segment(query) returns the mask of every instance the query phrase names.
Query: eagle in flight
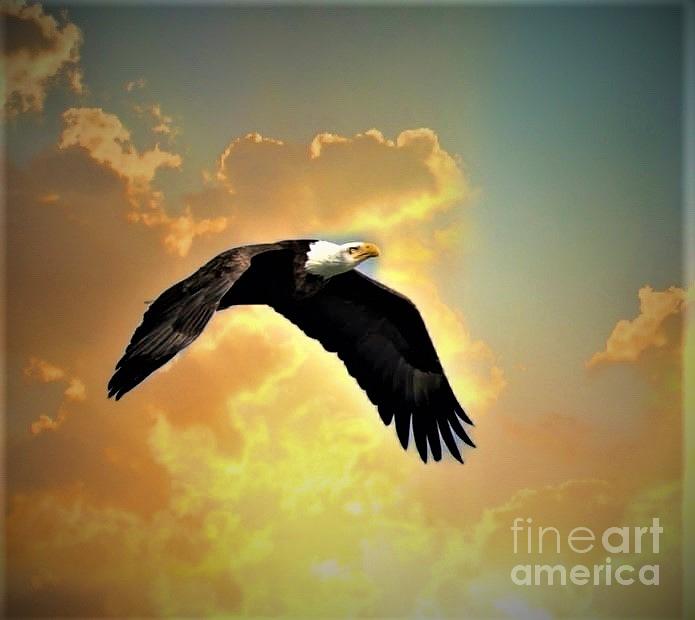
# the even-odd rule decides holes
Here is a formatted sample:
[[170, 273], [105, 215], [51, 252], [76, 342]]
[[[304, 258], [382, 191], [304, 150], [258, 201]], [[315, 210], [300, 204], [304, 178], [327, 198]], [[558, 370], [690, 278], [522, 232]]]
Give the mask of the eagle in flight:
[[395, 419], [396, 432], [402, 446], [407, 450], [412, 420], [412, 433], [420, 457], [427, 463], [428, 449], [435, 462], [442, 459], [441, 438], [453, 457], [463, 463], [455, 435], [469, 446], [475, 447], [462, 425], [473, 423], [455, 397], [421, 316], [416, 307], [408, 298], [354, 269], [366, 259], [380, 255], [375, 244], [360, 242], [340, 244], [315, 240], [287, 240], [274, 243], [242, 246], [223, 251], [188, 277], [167, 289], [149, 306], [108, 383], [108, 396], [118, 400], [196, 339], [216, 311], [236, 305], [266, 304], [296, 325], [308, 336], [319, 341], [327, 351], [336, 353], [375, 406], [386, 426]]

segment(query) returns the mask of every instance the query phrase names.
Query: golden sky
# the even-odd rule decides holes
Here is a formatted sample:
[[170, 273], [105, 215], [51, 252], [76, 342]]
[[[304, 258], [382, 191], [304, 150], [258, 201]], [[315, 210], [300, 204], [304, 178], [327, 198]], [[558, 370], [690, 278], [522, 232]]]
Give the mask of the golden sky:
[[[193, 155], [185, 134], [216, 120], [177, 117], [149, 81], [157, 76], [135, 73], [106, 94], [92, 86], [85, 68], [90, 30], [58, 12], [16, 2], [3, 5], [10, 41], [5, 47], [5, 122], [14, 136], [31, 135], [30, 123], [51, 123], [50, 140], [22, 158], [11, 143], [6, 157], [8, 257], [6, 595], [9, 614], [18, 617], [515, 617], [677, 617], [681, 608], [682, 319], [688, 300], [678, 270], [666, 285], [644, 279], [619, 297], [629, 311], [618, 315], [610, 302], [590, 347], [571, 345], [559, 360], [539, 343], [572, 338], [551, 319], [521, 362], [507, 343], [529, 335], [524, 318], [511, 307], [506, 322], [476, 332], [485, 323], [461, 298], [459, 286], [475, 257], [494, 244], [481, 223], [491, 188], [475, 180], [468, 162], [451, 145], [448, 127], [405, 122], [396, 129], [365, 124], [350, 132], [315, 123], [302, 140], [250, 124], [210, 150], [202, 161]], [[405, 453], [338, 359], [266, 307], [236, 308], [219, 314], [190, 348], [118, 403], [106, 399], [106, 381], [146, 307], [145, 302], [223, 249], [245, 243], [304, 237], [377, 242], [383, 254], [368, 266], [371, 274], [416, 301], [458, 398], [474, 420], [475, 450], [465, 450], [463, 467], [451, 459], [423, 465], [413, 448]], [[613, 555], [614, 564], [660, 564], [659, 586], [516, 586], [509, 575], [517, 563], [602, 564], [607, 554], [599, 548], [584, 556], [550, 545], [542, 553], [514, 554], [511, 527], [516, 517], [558, 529], [565, 536], [577, 526], [599, 533], [612, 526], [648, 526], [658, 517], [664, 530], [659, 551]], [[490, 269], [486, 286], [504, 298], [503, 276]], [[557, 366], [583, 387], [557, 385]], [[570, 323], [583, 314], [583, 299], [576, 294]], [[524, 382], [533, 375], [534, 400], [523, 398]], [[534, 319], [543, 324], [548, 306], [541, 297]], [[613, 411], [615, 401], [637, 404], [633, 412]], [[178, 174], [194, 179], [177, 192]], [[564, 296], [575, 295], [569, 276]]]

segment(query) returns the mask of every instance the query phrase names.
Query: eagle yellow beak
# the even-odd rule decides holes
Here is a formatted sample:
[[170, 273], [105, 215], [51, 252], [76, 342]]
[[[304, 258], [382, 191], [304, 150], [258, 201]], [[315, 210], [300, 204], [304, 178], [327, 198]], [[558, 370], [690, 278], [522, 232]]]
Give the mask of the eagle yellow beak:
[[376, 257], [380, 255], [379, 248], [375, 245], [371, 243], [363, 243], [357, 253], [356, 258], [361, 259], [366, 259], [372, 257]]

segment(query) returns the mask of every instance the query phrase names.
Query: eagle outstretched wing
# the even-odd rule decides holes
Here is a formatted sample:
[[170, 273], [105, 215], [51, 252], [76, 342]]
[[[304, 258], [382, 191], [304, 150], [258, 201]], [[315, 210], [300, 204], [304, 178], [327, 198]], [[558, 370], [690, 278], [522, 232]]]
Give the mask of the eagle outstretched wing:
[[247, 248], [235, 248], [216, 256], [187, 278], [175, 284], [160, 295], [148, 308], [141, 323], [134, 333], [124, 355], [117, 364], [115, 372], [108, 384], [108, 396], [119, 399], [197, 338], [216, 310], [221, 299], [250, 265], [252, 254]]
[[428, 446], [434, 460], [440, 460], [442, 455], [440, 437], [453, 456], [463, 463], [454, 433], [470, 446], [475, 446], [461, 423], [473, 424], [453, 393], [421, 316], [415, 305], [406, 297], [355, 270], [333, 277], [316, 295], [278, 305], [275, 309], [299, 327], [309, 336], [320, 341], [325, 349], [336, 353], [378, 410], [383, 421], [388, 426], [394, 418], [397, 434], [404, 449], [408, 447], [411, 423], [415, 443], [423, 461], [427, 462]]

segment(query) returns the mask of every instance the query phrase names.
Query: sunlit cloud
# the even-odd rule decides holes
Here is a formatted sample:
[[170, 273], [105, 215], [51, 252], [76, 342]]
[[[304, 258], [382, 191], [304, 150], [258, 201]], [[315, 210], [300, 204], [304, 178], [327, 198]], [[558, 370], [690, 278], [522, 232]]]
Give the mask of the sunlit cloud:
[[84, 75], [81, 68], [73, 68], [68, 71], [68, 78], [69, 84], [71, 88], [74, 92], [78, 94], [83, 95], [87, 93], [87, 89], [84, 83]]
[[24, 376], [31, 378], [35, 378], [42, 382], [49, 382], [58, 381], [64, 379], [66, 375], [65, 371], [61, 368], [42, 359], [37, 357], [31, 357], [28, 364], [24, 367]]
[[199, 236], [221, 232], [228, 224], [224, 217], [197, 219], [188, 207], [179, 215], [169, 214], [165, 208], [165, 198], [163, 192], [154, 188], [152, 183], [158, 171], [163, 168], [181, 168], [182, 160], [180, 155], [161, 149], [158, 144], [152, 149], [140, 151], [132, 144], [130, 131], [124, 126], [118, 117], [99, 108], [71, 108], [63, 113], [64, 127], [58, 147], [64, 149], [79, 147], [84, 148], [92, 159], [114, 171], [124, 180], [128, 197], [132, 208], [127, 215], [128, 219], [150, 227], [163, 229], [163, 243], [169, 251], [184, 256], [188, 253], [193, 239]]
[[[301, 62], [308, 81], [263, 74], [291, 32], [232, 41], [252, 54], [213, 58], [203, 45], [195, 84], [227, 75], [201, 91], [239, 113], [232, 124], [200, 114], [200, 101], [179, 98], [190, 78], [175, 71], [175, 55], [128, 36], [104, 58], [82, 58], [98, 48], [106, 21], [92, 10], [69, 13], [28, 1], [8, 0], [0, 8], [6, 26], [4, 114], [11, 119], [10, 142], [20, 148], [7, 156], [8, 253], [8, 371], [6, 551], [6, 615], [14, 617], [346, 617], [435, 618], [680, 617], [681, 585], [682, 372], [680, 320], [687, 302], [681, 288], [639, 290], [640, 312], [602, 315], [609, 325], [587, 354], [580, 346], [552, 359], [545, 347], [524, 346], [559, 336], [524, 320], [529, 307], [497, 261], [479, 270], [501, 243], [507, 251], [510, 227], [526, 222], [530, 237], [544, 234], [535, 217], [549, 205], [506, 200], [517, 184], [497, 155], [508, 146], [528, 154], [527, 173], [551, 144], [508, 132], [515, 120], [472, 115], [485, 100], [461, 68], [469, 103], [434, 88], [389, 111], [388, 98], [364, 96], [392, 67], [391, 38], [400, 48], [426, 33], [414, 30], [387, 32], [385, 53], [351, 85], [355, 101], [368, 102], [330, 131], [345, 67]], [[339, 358], [268, 307], [235, 307], [216, 314], [198, 339], [119, 402], [106, 399], [106, 382], [152, 299], [227, 246], [298, 237], [374, 241], [382, 254], [359, 268], [412, 300], [420, 311], [449, 380], [471, 419], [477, 449], [464, 448], [465, 466], [448, 457], [423, 465], [413, 446], [405, 452]], [[510, 527], [517, 516], [565, 533], [578, 526], [646, 525], [657, 515], [665, 529], [660, 554], [615, 556], [613, 563], [659, 561], [663, 570], [660, 588], [524, 588], [511, 584], [510, 568], [530, 555], [548, 564], [604, 563], [601, 549], [579, 558], [566, 550], [515, 555]], [[588, 367], [631, 362], [639, 372], [573, 377], [585, 359]], [[587, 175], [526, 175], [534, 183], [586, 186]], [[554, 307], [547, 291], [575, 290], [568, 284], [534, 289], [534, 308]], [[606, 269], [621, 270], [620, 250], [630, 247], [629, 235], [606, 251]], [[508, 309], [509, 320], [494, 322], [477, 315], [497, 299]], [[393, 78], [399, 92], [417, 94], [411, 72]], [[311, 114], [295, 114], [292, 97], [310, 94]], [[310, 53], [327, 30], [309, 37], [298, 53]], [[153, 55], [124, 67], [123, 58], [136, 59], [141, 46]], [[188, 25], [189, 16], [166, 16], [169, 26]], [[439, 123], [428, 128], [407, 125], [415, 117]], [[492, 184], [479, 202], [478, 179]], [[446, 55], [435, 45], [433, 71]], [[89, 104], [74, 104], [74, 94], [89, 95]], [[421, 115], [423, 101], [431, 101], [433, 114]], [[608, 406], [623, 396], [625, 412]], [[470, 174], [457, 152], [471, 156]], [[200, 184], [187, 184], [204, 167]], [[245, 79], [244, 59], [255, 61]], [[98, 89], [89, 76], [99, 69]], [[470, 290], [473, 279], [486, 290]]]
[[3, 21], [5, 39], [3, 50], [4, 77], [6, 81], [4, 88], [4, 112], [10, 116], [28, 112], [39, 112], [43, 109], [48, 89], [52, 79], [61, 75], [66, 76], [70, 89], [81, 95], [84, 91], [82, 70], [79, 64], [82, 34], [79, 28], [64, 16], [60, 20], [45, 12], [41, 4], [29, 4], [20, 0], [10, 0], [0, 5], [0, 11]]
[[183, 162], [179, 155], [161, 150], [157, 144], [153, 149], [140, 152], [131, 144], [131, 135], [116, 115], [108, 113], [99, 108], [71, 108], [63, 113], [64, 128], [61, 135], [59, 145], [61, 149], [77, 146], [84, 148], [94, 160], [110, 168], [126, 180], [135, 200], [138, 194], [151, 191], [150, 184], [159, 168], [179, 168]]
[[87, 395], [86, 386], [80, 378], [70, 375], [63, 369], [39, 357], [31, 357], [23, 372], [25, 377], [29, 380], [33, 380], [45, 383], [61, 382], [66, 384], [63, 401], [59, 406], [57, 415], [53, 416], [42, 414], [30, 424], [30, 433], [35, 436], [47, 430], [55, 431], [64, 423], [69, 413], [64, 406], [66, 402], [81, 402], [86, 400]]
[[[362, 442], [374, 433], [333, 407], [340, 422], [321, 424], [322, 413], [292, 402], [280, 420], [275, 411], [283, 396], [279, 394], [253, 410], [231, 415], [248, 439], [242, 457], [222, 452], [211, 430], [201, 425], [178, 430], [159, 412], [149, 437], [150, 447], [172, 476], [172, 496], [167, 506], [147, 520], [136, 514], [83, 502], [78, 492], [48, 493], [38, 497], [15, 495], [9, 522], [10, 553], [40, 586], [33, 603], [56, 596], [49, 585], [57, 578], [64, 589], [77, 580], [92, 594], [83, 604], [92, 613], [122, 615], [240, 614], [245, 615], [402, 616], [418, 611], [439, 617], [499, 617], [501, 612], [515, 618], [522, 612], [545, 617], [563, 616], [584, 609], [596, 614], [619, 608], [634, 615], [645, 609], [670, 617], [678, 612], [679, 496], [677, 483], [660, 484], [638, 494], [600, 479], [573, 480], [557, 485], [521, 490], [503, 504], [488, 508], [477, 521], [446, 523], [441, 512], [408, 487], [419, 466], [414, 460], [390, 467], [394, 455]], [[510, 570], [515, 564], [530, 561], [552, 564], [603, 563], [606, 555], [599, 546], [579, 558], [563, 543], [559, 555], [551, 541], [539, 555], [522, 547], [515, 555], [510, 528], [515, 517], [532, 518], [533, 525], [554, 526], [565, 536], [579, 524], [599, 533], [616, 524], [647, 525], [657, 513], [665, 530], [660, 553], [622, 558], [630, 563], [660, 562], [664, 581], [657, 594], [639, 585], [605, 599], [589, 587], [537, 587], [520, 590], [511, 598], [500, 595], [510, 589]], [[53, 540], [54, 553], [46, 555], [38, 526], [45, 523], [62, 534]], [[101, 548], [100, 562], [87, 572], [71, 568], [74, 563]], [[117, 598], [113, 591], [123, 589], [137, 595]], [[317, 437], [300, 437], [317, 424]], [[159, 576], [155, 584], [144, 576], [155, 572]], [[114, 570], [121, 579], [111, 584]], [[131, 562], [135, 548], [140, 561]], [[31, 523], [35, 535], [26, 537]]]
[[348, 232], [363, 230], [387, 231], [404, 223], [427, 220], [466, 201], [470, 193], [470, 187], [455, 158], [441, 147], [436, 133], [429, 129], [412, 129], [403, 131], [394, 140], [386, 139], [380, 131], [372, 129], [351, 137], [325, 133], [317, 134], [308, 145], [294, 144], [253, 133], [234, 139], [219, 157], [215, 173], [210, 175], [207, 190], [188, 196], [188, 204], [228, 215], [241, 232], [253, 236], [262, 231], [267, 235], [301, 235], [316, 230]]
[[667, 336], [664, 327], [664, 323], [670, 316], [679, 314], [684, 310], [686, 301], [686, 294], [683, 289], [673, 286], [663, 291], [656, 291], [650, 286], [645, 286], [639, 290], [640, 312], [638, 316], [631, 320], [622, 319], [618, 322], [607, 340], [605, 350], [595, 353], [586, 364], [588, 369], [603, 363], [636, 362], [644, 351], [652, 347], [663, 347], [667, 342]]
[[33, 435], [37, 435], [45, 431], [55, 431], [62, 425], [66, 418], [67, 413], [62, 409], [58, 412], [57, 416], [53, 418], [44, 414], [40, 415], [30, 426], [30, 433]]
[[[509, 519], [514, 512], [546, 517], [564, 528], [585, 515], [598, 525], [622, 518], [630, 505], [642, 515], [678, 501], [664, 480], [647, 479], [637, 495], [610, 480], [596, 479], [547, 486], [546, 479], [588, 469], [597, 477], [634, 449], [619, 437], [605, 439], [606, 458], [595, 457], [597, 436], [590, 425], [563, 414], [536, 417], [521, 409], [517, 420], [499, 420], [499, 404], [510, 379], [496, 350], [475, 332], [449, 297], [447, 268], [469, 241], [466, 214], [470, 187], [455, 156], [437, 150], [434, 132], [419, 130], [399, 142], [371, 132], [352, 138], [325, 135], [299, 147], [255, 134], [231, 143], [202, 192], [179, 215], [177, 231], [156, 181], [165, 164], [144, 159], [120, 119], [102, 111], [69, 121], [68, 145], [33, 163], [13, 186], [22, 185], [23, 231], [32, 230], [38, 255], [22, 263], [17, 311], [27, 340], [45, 323], [39, 301], [49, 295], [56, 307], [72, 307], [72, 291], [80, 289], [81, 307], [56, 318], [54, 349], [67, 353], [26, 362], [27, 378], [62, 387], [62, 400], [32, 419], [23, 468], [30, 472], [11, 495], [8, 522], [11, 609], [26, 615], [50, 614], [51, 609], [82, 616], [305, 616], [542, 617], [569, 614], [575, 604], [598, 615], [613, 604], [586, 592], [528, 591], [509, 596]], [[325, 211], [311, 200], [302, 204], [322, 235], [378, 241], [383, 254], [370, 264], [378, 279], [412, 298], [422, 314], [455, 391], [473, 419], [479, 449], [469, 451], [463, 468], [451, 459], [423, 466], [414, 450], [405, 452], [338, 358], [268, 308], [235, 308], [217, 314], [197, 341], [121, 401], [113, 404], [91, 385], [102, 385], [147, 305], [165, 286], [196, 269], [213, 244], [196, 225], [224, 217], [236, 239], [288, 237], [314, 231], [296, 219], [297, 178], [341, 212]], [[58, 282], [32, 270], [35, 261], [59, 263], [67, 281]], [[172, 252], [165, 255], [142, 227], [129, 224], [123, 213], [161, 233]], [[369, 225], [369, 206], [380, 202], [390, 226]], [[246, 160], [237, 150], [246, 148], [256, 163], [242, 173]], [[624, 602], [624, 609], [639, 610], [646, 597]], [[352, 182], [343, 186], [337, 181], [343, 165]], [[100, 331], [95, 343], [81, 341], [80, 335]], [[268, 188], [261, 183], [276, 172], [282, 177]], [[658, 599], [668, 611], [673, 589]], [[272, 212], [253, 210], [252, 197]], [[71, 239], [71, 245], [55, 242], [56, 235]]]
[[86, 400], [86, 388], [84, 383], [78, 378], [74, 377], [70, 379], [70, 380], [66, 389], [64, 393], [67, 399], [75, 401], [82, 401]]
[[495, 355], [485, 343], [471, 337], [461, 316], [452, 312], [441, 298], [433, 279], [449, 255], [461, 242], [461, 225], [443, 225], [435, 220], [438, 213], [463, 208], [471, 194], [470, 186], [456, 158], [441, 148], [436, 133], [428, 129], [405, 130], [391, 141], [375, 128], [350, 138], [330, 133], [317, 134], [306, 148], [254, 133], [233, 140], [220, 156], [216, 173], [209, 178], [209, 189], [189, 198], [190, 205], [217, 213], [229, 213], [236, 235], [256, 236], [263, 229], [266, 235], [299, 236], [317, 228], [347, 234], [353, 230], [373, 230], [384, 244], [384, 259], [378, 273], [387, 283], [411, 296], [420, 308], [455, 384], [467, 404], [476, 411], [493, 403], [506, 385], [504, 372]]
[[153, 133], [163, 135], [171, 139], [180, 133], [180, 128], [175, 126], [173, 117], [163, 113], [160, 103], [155, 103], [148, 105], [137, 105], [133, 107], [138, 114], [147, 114], [151, 119], [153, 123], [151, 130]]

